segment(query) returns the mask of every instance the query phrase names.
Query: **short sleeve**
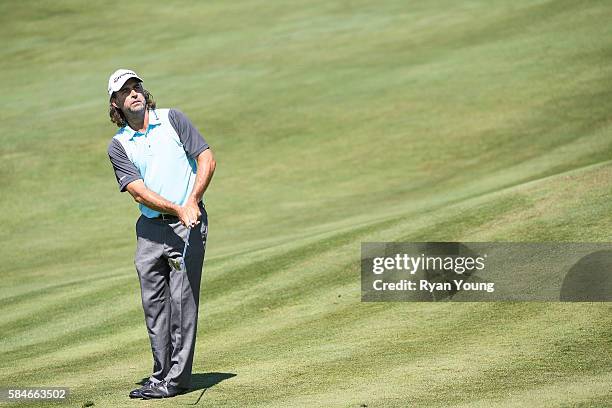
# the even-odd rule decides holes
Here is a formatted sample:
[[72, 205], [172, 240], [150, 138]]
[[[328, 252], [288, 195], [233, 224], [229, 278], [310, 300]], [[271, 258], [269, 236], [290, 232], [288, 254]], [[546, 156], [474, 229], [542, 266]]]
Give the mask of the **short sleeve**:
[[181, 112], [172, 108], [169, 112], [169, 120], [179, 137], [188, 156], [195, 159], [200, 153], [209, 148], [208, 144], [200, 133], [186, 116]]
[[113, 138], [108, 148], [108, 155], [113, 167], [118, 184], [121, 192], [124, 192], [128, 184], [135, 180], [142, 179], [142, 177], [136, 167], [129, 159], [122, 145], [117, 139]]

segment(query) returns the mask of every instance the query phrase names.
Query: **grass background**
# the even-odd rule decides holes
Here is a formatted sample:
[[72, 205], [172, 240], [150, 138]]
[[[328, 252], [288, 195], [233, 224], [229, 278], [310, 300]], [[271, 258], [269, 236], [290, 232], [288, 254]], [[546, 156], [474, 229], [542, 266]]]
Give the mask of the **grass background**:
[[[607, 1], [345, 1], [142, 2], [8, 1], [0, 3], [0, 102], [2, 143], [0, 147], [0, 387], [70, 386], [70, 402], [39, 406], [156, 406], [195, 405], [217, 407], [612, 407], [612, 318], [608, 304], [514, 303], [360, 304], [359, 251], [361, 241], [609, 241], [612, 224], [609, 181], [612, 174], [612, 8]], [[210, 225], [194, 371], [195, 391], [168, 401], [130, 401], [126, 394], [150, 371], [152, 365], [133, 261], [136, 207], [130, 196], [119, 194], [105, 150], [116, 128], [107, 119], [106, 78], [119, 66], [137, 70], [161, 107], [178, 107], [190, 117], [212, 145], [219, 165], [206, 199]]]

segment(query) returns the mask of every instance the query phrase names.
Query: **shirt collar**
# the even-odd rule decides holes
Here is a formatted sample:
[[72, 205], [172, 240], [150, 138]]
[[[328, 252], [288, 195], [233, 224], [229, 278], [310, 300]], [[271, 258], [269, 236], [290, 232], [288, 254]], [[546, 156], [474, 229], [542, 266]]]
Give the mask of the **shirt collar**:
[[[149, 118], [148, 130], [161, 124], [161, 121], [158, 115], [154, 109], [149, 109]], [[132, 141], [135, 136], [141, 136], [145, 134], [140, 132], [133, 129], [127, 124], [121, 130], [122, 132], [127, 134]]]
[[161, 124], [161, 120], [159, 118], [156, 112], [156, 110], [152, 109], [150, 110], [149, 111], [149, 125], [156, 125], [154, 126]]

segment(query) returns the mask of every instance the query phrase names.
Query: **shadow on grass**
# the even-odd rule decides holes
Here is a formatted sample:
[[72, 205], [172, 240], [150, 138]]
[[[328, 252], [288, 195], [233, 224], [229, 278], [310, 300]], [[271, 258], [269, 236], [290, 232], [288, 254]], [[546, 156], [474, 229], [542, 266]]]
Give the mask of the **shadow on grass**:
[[[195, 405], [199, 403], [206, 390], [225, 380], [236, 376], [238, 374], [230, 373], [211, 372], [207, 373], [198, 373], [192, 374], [192, 387], [184, 394], [190, 394], [202, 390], [197, 399], [194, 403], [188, 405]], [[149, 379], [147, 377], [141, 380], [138, 384], [142, 385]]]

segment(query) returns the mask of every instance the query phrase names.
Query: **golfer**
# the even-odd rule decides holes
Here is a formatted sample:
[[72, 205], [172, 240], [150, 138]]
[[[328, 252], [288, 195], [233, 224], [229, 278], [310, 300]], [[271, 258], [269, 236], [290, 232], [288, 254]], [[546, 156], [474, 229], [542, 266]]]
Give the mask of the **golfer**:
[[200, 285], [208, 228], [208, 221], [202, 198], [212, 178], [216, 164], [209, 145], [184, 114], [175, 109], [158, 109], [150, 93], [143, 88], [142, 80], [133, 70], [119, 69], [110, 76], [108, 83], [110, 118], [119, 128], [109, 145], [108, 152], [120, 190], [129, 192], [139, 205], [141, 215], [136, 224], [137, 245], [135, 263], [140, 283], [142, 303], [153, 356], [153, 370], [145, 384], [129, 393], [129, 398], [159, 398], [172, 397], [190, 389], [197, 327]]

